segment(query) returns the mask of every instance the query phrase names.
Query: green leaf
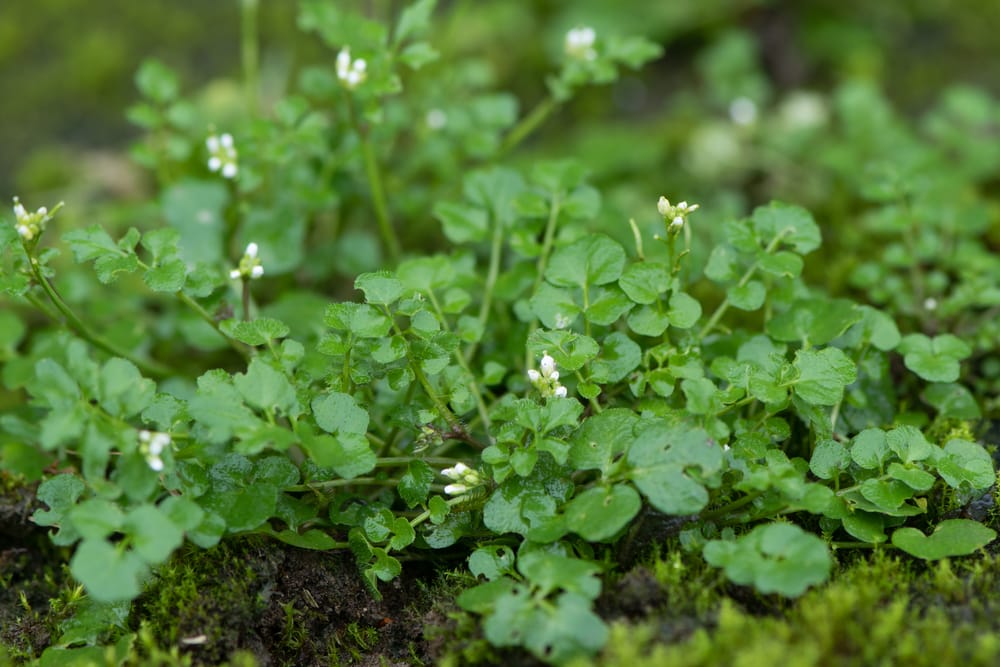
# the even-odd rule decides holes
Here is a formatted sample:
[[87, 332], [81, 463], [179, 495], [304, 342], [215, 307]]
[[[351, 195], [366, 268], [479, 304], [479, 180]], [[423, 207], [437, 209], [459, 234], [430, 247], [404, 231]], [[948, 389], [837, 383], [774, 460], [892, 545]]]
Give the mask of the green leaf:
[[630, 373], [639, 366], [642, 360], [642, 349], [623, 332], [614, 332], [605, 338], [602, 347], [600, 357], [591, 364], [591, 378], [595, 381], [601, 383], [612, 383], [621, 381]]
[[941, 417], [967, 420], [980, 419], [982, 415], [979, 406], [971, 392], [963, 384], [953, 383], [945, 384], [931, 384], [926, 388], [921, 397], [938, 411]]
[[874, 478], [865, 480], [860, 486], [860, 492], [865, 499], [877, 506], [889, 510], [894, 510], [898, 508], [913, 495], [913, 489], [899, 480], [883, 480]]
[[985, 449], [977, 443], [959, 439], [953, 439], [948, 441], [942, 450], [935, 450], [929, 461], [937, 467], [938, 474], [953, 488], [970, 488], [974, 490], [986, 489], [996, 483], [996, 477], [993, 466], [993, 459]]
[[70, 562], [70, 573], [86, 587], [88, 593], [93, 599], [103, 602], [110, 602], [135, 599], [141, 591], [141, 583], [147, 572], [147, 568], [137, 554], [120, 546], [114, 546], [103, 540], [92, 539], [81, 542]]
[[546, 280], [559, 287], [579, 287], [585, 289], [597, 285], [601, 285], [615, 281], [621, 276], [625, 261], [625, 251], [621, 245], [607, 236], [597, 234], [586, 236], [567, 246], [560, 247], [553, 253], [545, 273]]
[[71, 544], [80, 537], [76, 529], [63, 521], [67, 514], [83, 494], [86, 488], [84, 483], [79, 477], [68, 474], [60, 474], [46, 480], [39, 486], [36, 494], [39, 501], [48, 505], [49, 510], [37, 509], [32, 516], [32, 521], [40, 526], [50, 526], [58, 528], [51, 536], [54, 543], [61, 546]]
[[421, 460], [413, 460], [408, 463], [406, 472], [401, 476], [397, 490], [400, 496], [410, 509], [425, 502], [430, 491], [436, 472], [425, 462]]
[[543, 282], [530, 300], [532, 310], [546, 328], [553, 329], [565, 329], [572, 325], [581, 311], [580, 307], [576, 303], [572, 292], [567, 289], [556, 287], [548, 283]]
[[601, 542], [612, 538], [636, 516], [642, 504], [639, 494], [631, 486], [618, 484], [606, 487], [595, 487], [578, 494], [565, 508], [566, 524], [568, 528], [590, 542]]
[[67, 515], [73, 526], [83, 539], [103, 539], [120, 529], [124, 520], [124, 515], [118, 505], [108, 500], [99, 498], [90, 498], [70, 508]]
[[390, 273], [384, 272], [366, 273], [359, 275], [355, 281], [355, 289], [361, 290], [365, 295], [366, 301], [370, 304], [388, 306], [394, 303], [403, 295], [404, 289], [402, 283]]
[[794, 365], [800, 374], [794, 386], [795, 393], [804, 400], [815, 405], [834, 405], [842, 399], [845, 386], [854, 382], [857, 376], [855, 364], [838, 347], [819, 350], [799, 350], [796, 354]]
[[434, 215], [441, 223], [444, 234], [452, 243], [459, 244], [482, 241], [487, 238], [489, 231], [489, 217], [486, 211], [477, 207], [462, 203], [438, 202], [434, 207]]
[[847, 468], [850, 462], [850, 453], [843, 445], [833, 439], [825, 439], [817, 443], [809, 463], [810, 469], [818, 478], [827, 480], [836, 478], [839, 474]]
[[704, 559], [713, 566], [723, 568], [728, 578], [737, 584], [752, 585], [762, 593], [777, 593], [789, 597], [798, 597], [809, 587], [825, 582], [833, 565], [825, 541], [794, 525], [786, 523], [771, 523], [756, 527], [749, 533], [733, 541], [716, 540], [708, 541], [703, 550]]
[[913, 467], [907, 467], [900, 463], [896, 462], [891, 462], [886, 473], [892, 478], [901, 481], [915, 491], [927, 491], [932, 488], [936, 480], [935, 476], [921, 469]]
[[352, 396], [337, 391], [315, 397], [312, 403], [312, 408], [317, 424], [325, 431], [336, 434], [347, 433], [363, 435], [367, 432], [369, 421], [368, 412], [363, 408], [358, 406]]
[[537, 330], [529, 336], [527, 344], [528, 349], [535, 357], [540, 359], [545, 353], [551, 354], [559, 370], [569, 372], [577, 370], [597, 356], [599, 349], [598, 344], [593, 338], [567, 331], [553, 331]]
[[258, 318], [249, 322], [232, 320], [225, 320], [221, 326], [224, 333], [245, 344], [254, 346], [265, 345], [271, 340], [279, 339], [288, 335], [290, 331], [289, 327], [281, 321], [270, 318]]
[[721, 447], [711, 439], [704, 430], [672, 425], [660, 420], [648, 422], [632, 443], [627, 454], [627, 462], [632, 467], [629, 476], [638, 488], [654, 507], [665, 514], [678, 515], [693, 514], [703, 509], [709, 501], [708, 492], [703, 483], [688, 472], [692, 469], [701, 468], [699, 478], [707, 478], [721, 469], [723, 460]]
[[605, 288], [599, 288], [593, 291], [590, 297], [590, 302], [584, 312], [588, 322], [602, 326], [608, 326], [618, 321], [620, 317], [632, 308], [634, 304], [618, 287], [611, 285]]
[[766, 325], [766, 332], [775, 340], [789, 342], [800, 342], [807, 345], [825, 345], [845, 332], [850, 327], [861, 319], [862, 315], [853, 302], [846, 299], [808, 299], [794, 302], [788, 310], [771, 318]]
[[792, 252], [786, 251], [780, 251], [773, 253], [769, 253], [761, 252], [757, 259], [757, 266], [765, 272], [775, 276], [795, 278], [801, 274], [803, 266], [803, 262], [802, 257]]
[[857, 510], [842, 519], [843, 527], [850, 535], [863, 542], [871, 544], [881, 544], [889, 539], [885, 532], [885, 515]]
[[863, 431], [853, 438], [850, 451], [851, 457], [860, 467], [871, 470], [880, 469], [891, 454], [885, 432], [876, 428], [871, 428]]
[[926, 560], [936, 560], [949, 557], [969, 555], [991, 543], [996, 537], [996, 531], [975, 521], [964, 519], [951, 519], [939, 523], [929, 537], [916, 528], [906, 527], [897, 529], [892, 536], [892, 543], [898, 548], [918, 558]]
[[100, 225], [95, 224], [83, 229], [77, 229], [66, 232], [63, 236], [63, 240], [70, 246], [76, 260], [81, 263], [91, 261], [107, 255], [114, 256], [121, 256], [125, 254]]
[[410, 37], [425, 31], [429, 28], [431, 16], [436, 4], [436, 0], [417, 0], [402, 10], [395, 30], [393, 42], [398, 45]]
[[143, 61], [135, 75], [135, 82], [138, 89], [144, 96], [157, 103], [163, 105], [173, 101], [179, 93], [179, 82], [176, 74], [169, 68], [159, 61], [154, 59], [148, 59]]
[[756, 310], [762, 306], [766, 297], [766, 288], [762, 282], [755, 280], [750, 280], [744, 285], [734, 285], [727, 289], [727, 297], [731, 305], [741, 310], [748, 311]]
[[98, 379], [98, 396], [101, 407], [114, 417], [127, 418], [139, 413], [151, 404], [154, 398], [156, 386], [153, 381], [142, 377], [138, 369], [132, 362], [117, 357], [108, 360], [101, 368]]
[[143, 277], [144, 281], [152, 290], [160, 292], [177, 292], [184, 288], [187, 276], [187, 267], [184, 261], [180, 259], [173, 259], [165, 262], [147, 271]]
[[468, 558], [470, 572], [475, 576], [482, 576], [491, 581], [497, 580], [501, 576], [512, 573], [515, 560], [514, 554], [509, 546], [492, 546], [478, 547]]
[[322, 434], [305, 438], [303, 442], [316, 464], [322, 467], [332, 467], [341, 478], [351, 479], [369, 472], [374, 469], [377, 461], [375, 454], [364, 435], [350, 432], [342, 432], [334, 436]]
[[669, 269], [665, 264], [654, 262], [639, 262], [628, 266], [619, 279], [619, 285], [628, 297], [637, 304], [652, 304], [670, 288], [670, 274]]
[[662, 335], [670, 325], [670, 315], [666, 312], [659, 311], [656, 307], [649, 305], [645, 305], [632, 310], [627, 317], [627, 324], [631, 330], [640, 335], [654, 337]]
[[190, 179], [181, 181], [168, 187], [162, 194], [161, 203], [164, 215], [169, 225], [180, 233], [179, 254], [182, 259], [191, 264], [202, 263], [229, 263], [223, 249], [223, 234], [227, 226], [223, 218], [223, 211], [229, 202], [229, 193], [225, 185], [216, 181], [203, 181]]
[[251, 360], [246, 373], [233, 376], [233, 384], [247, 403], [256, 408], [266, 411], [279, 410], [286, 415], [296, 417], [302, 413], [293, 387], [285, 375], [259, 357], [255, 357]]
[[165, 562], [172, 552], [180, 546], [183, 541], [183, 531], [157, 508], [151, 505], [142, 505], [129, 512], [124, 521], [123, 530], [131, 539], [131, 545], [139, 556], [147, 563], [153, 565]]
[[569, 459], [570, 465], [578, 470], [597, 469], [607, 472], [618, 455], [622, 453], [633, 436], [633, 428], [639, 420], [638, 416], [630, 410], [619, 408], [610, 408], [585, 420], [580, 428], [575, 431], [572, 437]]
[[323, 531], [318, 529], [310, 529], [302, 533], [288, 529], [279, 532], [271, 531], [267, 531], [280, 541], [298, 548], [320, 551], [330, 551], [338, 547], [338, 543], [330, 535]]
[[952, 334], [943, 334], [932, 339], [923, 334], [910, 334], [903, 338], [897, 349], [904, 355], [904, 364], [912, 371], [922, 378], [931, 382], [949, 383], [958, 380], [960, 373], [960, 360], [970, 356], [972, 349], [964, 342]]
[[689, 295], [683, 292], [675, 292], [670, 296], [668, 315], [671, 325], [680, 329], [687, 329], [693, 326], [698, 321], [701, 316], [702, 312], [701, 304], [695, 299]]
[[779, 202], [773, 202], [766, 207], [757, 207], [752, 214], [753, 225], [766, 245], [779, 236], [784, 244], [791, 245], [799, 255], [807, 254], [820, 246], [821, 240], [820, 230], [810, 213], [804, 208]]

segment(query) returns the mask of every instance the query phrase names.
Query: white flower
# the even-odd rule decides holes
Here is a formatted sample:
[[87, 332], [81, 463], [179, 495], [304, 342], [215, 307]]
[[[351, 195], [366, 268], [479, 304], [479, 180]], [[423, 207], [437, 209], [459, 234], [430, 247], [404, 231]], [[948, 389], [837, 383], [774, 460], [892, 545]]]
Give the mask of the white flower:
[[209, 170], [213, 172], [219, 172], [224, 178], [233, 179], [238, 175], [238, 155], [232, 135], [224, 132], [221, 136], [211, 135], [206, 138], [206, 146], [210, 154], [207, 163]]
[[758, 113], [757, 106], [754, 101], [746, 97], [739, 97], [731, 102], [729, 109], [729, 114], [732, 121], [736, 124], [742, 126], [747, 126], [751, 125], [756, 121]]
[[349, 47], [344, 47], [339, 53], [336, 60], [336, 69], [337, 75], [344, 86], [350, 90], [357, 88], [365, 79], [367, 75], [367, 62], [363, 59], [351, 59]]
[[468, 491], [468, 487], [464, 484], [450, 484], [444, 487], [444, 493], [448, 495], [455, 496], [463, 494]]
[[46, 206], [39, 207], [34, 213], [28, 212], [16, 195], [13, 199], [13, 210], [15, 217], [15, 228], [19, 236], [26, 241], [32, 241], [37, 238], [44, 229], [47, 222], [52, 216], [62, 205], [61, 203], [54, 208], [51, 215]]
[[559, 383], [560, 374], [556, 368], [555, 361], [547, 352], [543, 352], [543, 356], [540, 362], [540, 370], [530, 369], [527, 372], [529, 380], [544, 398], [557, 397], [562, 398], [567, 396], [567, 389]]
[[440, 130], [447, 124], [447, 114], [440, 109], [435, 108], [427, 112], [425, 118], [425, 122], [428, 128], [432, 130]]
[[695, 211], [699, 208], [699, 204], [688, 204], [685, 200], [673, 206], [666, 197], [662, 196], [658, 199], [657, 208], [658, 211], [665, 221], [669, 221], [668, 228], [668, 232], [672, 234], [677, 234], [683, 227], [689, 214]]
[[264, 269], [258, 255], [259, 248], [255, 242], [249, 242], [237, 268], [230, 271], [230, 275], [231, 279], [258, 279], [264, 275]]
[[557, 313], [554, 319], [555, 329], [564, 329], [570, 326], [572, 319], [568, 316], [562, 313]]
[[933, 311], [937, 309], [938, 305], [938, 301], [933, 297], [929, 297], [925, 299], [923, 304], [924, 308], [929, 311]]
[[568, 31], [565, 37], [564, 44], [564, 49], [567, 55], [578, 60], [585, 60], [589, 61], [594, 60], [597, 56], [594, 46], [596, 39], [596, 33], [593, 28], [586, 26], [578, 26]]
[[140, 451], [144, 456], [150, 469], [156, 472], [160, 472], [164, 469], [165, 465], [161, 455], [170, 445], [172, 441], [169, 434], [160, 432], [151, 432], [147, 430], [140, 430], [138, 433], [138, 438], [140, 442]]

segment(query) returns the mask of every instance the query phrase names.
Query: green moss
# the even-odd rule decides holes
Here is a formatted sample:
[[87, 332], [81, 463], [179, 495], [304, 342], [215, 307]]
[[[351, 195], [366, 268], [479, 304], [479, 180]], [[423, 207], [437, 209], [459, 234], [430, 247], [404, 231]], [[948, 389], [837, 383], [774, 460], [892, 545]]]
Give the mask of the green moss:
[[265, 605], [258, 595], [258, 582], [266, 565], [248, 556], [248, 550], [253, 548], [253, 540], [233, 540], [208, 550], [187, 549], [156, 572], [156, 580], [136, 602], [131, 615], [133, 627], [139, 624], [156, 638], [160, 646], [174, 646], [186, 644], [198, 648], [198, 661], [220, 662], [230, 657], [236, 648], [244, 644], [242, 635]]
[[[1000, 627], [997, 594], [1000, 589], [1000, 562], [996, 557], [953, 562], [945, 561], [929, 566], [879, 553], [856, 559], [833, 582], [785, 605], [779, 614], [757, 615], [735, 600], [743, 596], [723, 597], [708, 622], [681, 641], [672, 641], [667, 613], [654, 614], [635, 625], [622, 621], [614, 623], [607, 648], [598, 660], [575, 663], [614, 667], [733, 665], [783, 664], [793, 666], [902, 664], [931, 667], [944, 664], [993, 665], [1000, 659]], [[680, 582], [678, 594], [687, 587]]]

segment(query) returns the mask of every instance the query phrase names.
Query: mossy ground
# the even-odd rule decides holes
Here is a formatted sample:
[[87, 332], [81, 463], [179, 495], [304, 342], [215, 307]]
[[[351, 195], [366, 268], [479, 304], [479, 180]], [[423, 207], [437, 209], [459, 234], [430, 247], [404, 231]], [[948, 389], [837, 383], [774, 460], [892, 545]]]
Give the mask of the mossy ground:
[[[401, 580], [381, 586], [382, 600], [375, 599], [357, 574], [350, 554], [303, 551], [260, 538], [233, 539], [207, 551], [187, 547], [157, 573], [126, 615], [95, 611], [69, 577], [64, 563], [69, 553], [51, 546], [46, 535], [27, 520], [34, 506], [32, 488], [6, 482], [0, 510], [0, 584], [0, 662], [30, 663], [72, 630], [105, 646], [79, 653], [93, 664], [142, 665], [393, 665], [540, 664], [524, 653], [494, 650], [482, 639], [475, 620], [453, 605], [454, 592], [471, 581], [447, 563], [408, 563]], [[595, 659], [578, 661], [575, 666], [748, 665], [994, 665], [1000, 661], [1000, 547], [970, 558], [927, 564], [887, 552], [841, 551], [839, 568], [830, 583], [791, 601], [728, 583], [720, 572], [679, 548], [675, 537], [654, 540], [656, 531], [675, 532], [675, 526], [664, 522], [642, 536], [643, 551], [625, 571], [612, 572], [596, 608], [613, 629], [607, 649]]]

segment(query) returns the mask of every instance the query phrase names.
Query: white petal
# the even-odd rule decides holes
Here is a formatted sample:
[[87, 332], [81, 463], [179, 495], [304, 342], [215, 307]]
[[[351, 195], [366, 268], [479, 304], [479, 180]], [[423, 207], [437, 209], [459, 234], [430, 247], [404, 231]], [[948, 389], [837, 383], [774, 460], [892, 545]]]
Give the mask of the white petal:
[[533, 383], [538, 383], [541, 378], [540, 372], [534, 369], [528, 369], [527, 373], [529, 380]]
[[147, 460], [149, 467], [154, 471], [159, 472], [164, 469], [164, 465], [163, 460], [156, 456], [149, 456]]
[[219, 139], [214, 135], [210, 135], [206, 140], [206, 146], [210, 152], [217, 152], [219, 149]]
[[220, 144], [224, 147], [229, 149], [233, 148], [234, 143], [232, 135], [228, 133], [226, 133], [220, 136]]
[[264, 275], [264, 271], [263, 266], [259, 265], [255, 265], [251, 270], [251, 277], [257, 279]]
[[245, 255], [251, 258], [256, 258], [258, 253], [258, 246], [255, 242], [251, 242], [246, 246]]
[[660, 214], [664, 216], [668, 216], [670, 209], [670, 205], [669, 201], [666, 197], [660, 196], [657, 207]]
[[238, 269], [234, 269], [230, 271], [230, 278], [236, 280], [234, 279], [239, 279], [242, 275], [241, 271]]
[[466, 493], [468, 489], [467, 485], [461, 484], [451, 484], [444, 487], [444, 493], [448, 495], [460, 495]]
[[555, 362], [553, 358], [546, 353], [543, 356], [540, 363], [542, 374], [548, 377], [555, 371]]
[[208, 168], [214, 172], [219, 170], [222, 166], [222, 162], [219, 157], [213, 156], [208, 161]]
[[554, 392], [554, 396], [561, 398], [565, 398], [567, 395], [567, 388], [564, 386], [558, 386]]
[[236, 164], [231, 162], [227, 162], [223, 167], [221, 173], [226, 178], [232, 179], [237, 175], [238, 169]]

